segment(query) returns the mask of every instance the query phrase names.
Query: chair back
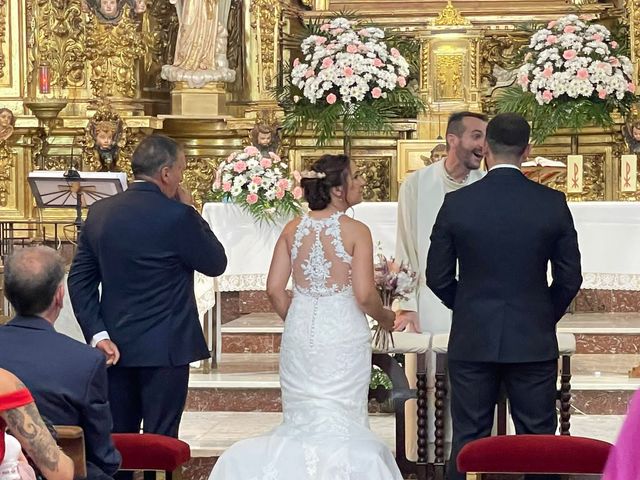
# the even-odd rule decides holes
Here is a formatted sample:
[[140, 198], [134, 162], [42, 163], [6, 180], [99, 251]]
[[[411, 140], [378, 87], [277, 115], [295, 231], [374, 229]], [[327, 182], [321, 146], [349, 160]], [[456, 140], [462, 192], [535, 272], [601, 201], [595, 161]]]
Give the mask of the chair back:
[[64, 453], [71, 458], [74, 464], [74, 476], [77, 478], [86, 478], [87, 474], [86, 458], [84, 436], [82, 428], [77, 426], [54, 425], [57, 435], [57, 443]]

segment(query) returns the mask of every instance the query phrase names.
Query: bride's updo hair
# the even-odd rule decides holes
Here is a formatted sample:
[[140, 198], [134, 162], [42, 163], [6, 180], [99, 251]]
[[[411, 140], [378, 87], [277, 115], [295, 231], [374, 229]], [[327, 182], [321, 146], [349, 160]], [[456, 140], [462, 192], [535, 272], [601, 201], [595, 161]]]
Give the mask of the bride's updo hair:
[[310, 210], [321, 210], [327, 207], [331, 201], [331, 189], [335, 187], [344, 187], [346, 192], [347, 181], [349, 176], [350, 162], [349, 158], [345, 155], [333, 155], [325, 154], [313, 164], [310, 171], [302, 172], [301, 185], [304, 191], [304, 198], [308, 203]]

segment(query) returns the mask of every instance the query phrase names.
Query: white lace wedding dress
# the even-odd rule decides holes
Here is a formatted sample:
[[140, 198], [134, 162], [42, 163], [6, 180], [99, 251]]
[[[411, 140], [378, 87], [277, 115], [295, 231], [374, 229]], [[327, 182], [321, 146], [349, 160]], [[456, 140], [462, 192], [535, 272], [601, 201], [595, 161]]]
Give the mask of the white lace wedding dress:
[[352, 293], [350, 273], [351, 256], [346, 252], [341, 237], [340, 222], [341, 212], [319, 221], [304, 215], [297, 229], [291, 252], [294, 293], [285, 323], [280, 356], [280, 378], [282, 394], [283, 423], [267, 435], [242, 441], [234, 445], [222, 455], [214, 468], [209, 480], [403, 480], [391, 452], [368, 428], [367, 400], [371, 369], [371, 340], [368, 324]]

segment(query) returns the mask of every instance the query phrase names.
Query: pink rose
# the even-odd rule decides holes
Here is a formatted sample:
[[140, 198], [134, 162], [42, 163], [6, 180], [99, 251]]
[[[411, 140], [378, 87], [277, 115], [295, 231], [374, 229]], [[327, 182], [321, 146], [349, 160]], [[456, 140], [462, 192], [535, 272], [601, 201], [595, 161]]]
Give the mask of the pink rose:
[[391, 55], [394, 57], [398, 57], [400, 56], [400, 52], [395, 48], [392, 47], [390, 50]]
[[281, 199], [284, 197], [285, 193], [285, 191], [284, 190], [280, 188], [276, 188], [276, 192], [275, 195], [277, 199]]
[[530, 82], [530, 81], [527, 74], [522, 74], [518, 76], [518, 84], [522, 86], [522, 87], [526, 87]]
[[542, 73], [542, 76], [547, 79], [552, 77], [553, 73], [553, 68], [550, 64], [549, 66], [545, 67]]
[[563, 52], [563, 55], [562, 55], [565, 60], [571, 60], [577, 56], [576, 50], [570, 49]]
[[262, 178], [258, 176], [256, 176], [252, 178], [252, 183], [256, 185], [261, 185], [262, 183]]
[[225, 182], [222, 184], [222, 188], [224, 192], [228, 192], [231, 190], [232, 186], [231, 182]]
[[300, 182], [302, 177], [301, 178], [301, 173], [299, 171], [295, 170], [294, 172], [293, 170], [293, 176], [296, 182]]
[[568, 25], [564, 27], [563, 32], [566, 34], [571, 34], [575, 32], [576, 31], [576, 27], [571, 25]]
[[331, 93], [326, 96], [326, 100], [328, 104], [334, 104], [337, 100], [337, 98], [335, 94]]
[[635, 93], [636, 87], [634, 83], [632, 82], [628, 82], [627, 86], [627, 90], [632, 93]]
[[618, 43], [615, 41], [611, 41], [610, 44], [611, 48], [614, 49], [618, 48]]
[[245, 162], [241, 160], [234, 164], [234, 168], [233, 169], [236, 173], [240, 173], [244, 172], [247, 168], [247, 166]]
[[277, 154], [273, 152], [269, 152], [268, 154], [270, 159], [275, 162], [280, 162], [281, 160], [281, 159]]
[[328, 57], [323, 58], [322, 67], [324, 69], [328, 68], [332, 66], [334, 62], [333, 62], [332, 58]]
[[552, 29], [553, 28], [557, 25], [557, 21], [553, 20], [554, 21], [550, 21], [547, 26], [548, 29]]
[[358, 50], [362, 53], [367, 53], [369, 50], [367, 46], [363, 44], [361, 44], [358, 46]]
[[378, 87], [375, 87], [371, 90], [371, 94], [373, 98], [380, 98], [382, 94], [382, 90]]
[[314, 70], [310, 68], [305, 72], [305, 77], [308, 78], [309, 78], [315, 75]]
[[292, 192], [294, 197], [296, 200], [301, 198], [303, 194], [303, 191], [301, 187], [300, 186], [296, 186], [293, 190]]
[[266, 169], [271, 167], [272, 165], [272, 160], [269, 158], [262, 158], [260, 161], [260, 165], [264, 168]]
[[577, 70], [576, 77], [581, 80], [585, 80], [589, 78], [589, 73], [587, 69], [585, 68], [581, 68]]
[[545, 102], [546, 103], [547, 103], [553, 99], [553, 95], [551, 91], [550, 90], [546, 90], [542, 93], [542, 97]]
[[606, 90], [602, 89], [601, 89], [599, 90], [598, 91], [598, 97], [601, 99], [605, 99], [607, 95], [607, 94]]
[[299, 58], [295, 58], [293, 62], [293, 66], [296, 67], [300, 64]]
[[331, 27], [330, 24], [326, 23], [320, 26], [320, 31], [321, 31], [325, 32], [330, 30]]
[[255, 204], [258, 200], [258, 195], [254, 193], [251, 193], [247, 195], [246, 200], [249, 205], [251, 205]]
[[336, 28], [330, 31], [334, 35], [338, 35], [344, 32], [344, 29], [340, 28]]
[[277, 187], [283, 190], [288, 190], [289, 188], [289, 181], [286, 179], [282, 179], [277, 182]]
[[616, 57], [611, 57], [609, 58], [609, 62], [612, 66], [617, 67], [621, 66], [620, 65], [620, 62], [618, 58]]
[[244, 149], [244, 153], [245, 153], [251, 156], [261, 153], [257, 150], [259, 149], [253, 146], [249, 146]]
[[353, 44], [349, 44], [348, 46], [347, 44], [346, 51], [349, 53], [354, 54], [358, 52], [358, 48], [357, 46]]
[[384, 64], [380, 58], [375, 58], [373, 64], [376, 67], [382, 67]]
[[557, 43], [557, 37], [554, 35], [548, 35], [546, 39], [546, 43], [547, 45], [551, 45]]
[[348, 67], [345, 67], [343, 71], [345, 76], [347, 76], [348, 77], [353, 75], [353, 73], [354, 73], [352, 68], [347, 66]]
[[595, 33], [592, 37], [593, 40], [597, 42], [602, 42], [603, 38], [602, 35]]
[[317, 37], [315, 40], [315, 44], [318, 46], [322, 45], [322, 44], [326, 43], [327, 39], [328, 38], [322, 37]]
[[365, 37], [369, 36], [367, 29], [362, 28], [364, 29], [361, 29], [357, 32], [359, 36], [363, 36]]
[[400, 87], [405, 87], [406, 85], [406, 81], [405, 77], [401, 76], [400, 75], [397, 79], [397, 82]]

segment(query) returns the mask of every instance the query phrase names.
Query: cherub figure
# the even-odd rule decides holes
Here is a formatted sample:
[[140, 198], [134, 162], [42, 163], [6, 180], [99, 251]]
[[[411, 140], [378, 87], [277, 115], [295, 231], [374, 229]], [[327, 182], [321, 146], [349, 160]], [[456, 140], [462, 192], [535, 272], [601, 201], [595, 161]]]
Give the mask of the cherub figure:
[[94, 150], [96, 151], [100, 165], [99, 171], [120, 171], [117, 163], [119, 150], [118, 145], [118, 141], [122, 128], [121, 122], [108, 121], [102, 120], [91, 124], [91, 134], [94, 141]]
[[431, 150], [429, 155], [420, 155], [421, 159], [422, 159], [425, 166], [429, 165], [445, 158], [446, 156], [446, 144], [438, 144]]
[[259, 149], [262, 156], [268, 156], [269, 151], [270, 152], [278, 153], [280, 142], [279, 136], [276, 127], [263, 123], [257, 123], [251, 131], [251, 141], [253, 146]]
[[6, 108], [0, 108], [0, 141], [6, 141], [12, 134], [14, 129], [15, 121], [15, 117], [13, 113], [10, 109]]
[[128, 5], [134, 14], [140, 14], [146, 12], [146, 0], [82, 0], [82, 9], [86, 12], [93, 11], [96, 15], [99, 21], [103, 23], [117, 23], [121, 17], [124, 5]]

